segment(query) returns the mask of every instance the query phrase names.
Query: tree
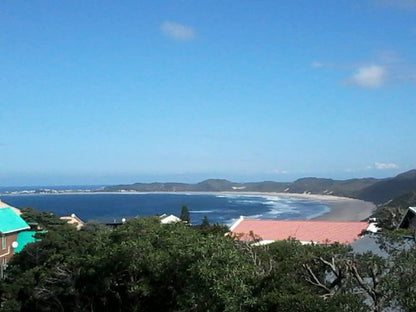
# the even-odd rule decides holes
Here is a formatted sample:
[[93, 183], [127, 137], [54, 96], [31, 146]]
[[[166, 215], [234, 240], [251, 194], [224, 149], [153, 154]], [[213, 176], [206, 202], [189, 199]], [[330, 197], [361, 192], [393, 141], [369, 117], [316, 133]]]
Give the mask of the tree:
[[393, 276], [397, 277], [394, 282], [394, 288], [396, 293], [396, 297], [403, 311], [416, 311], [416, 297], [414, 293], [416, 286], [416, 250], [414, 247], [407, 250], [403, 250], [403, 251], [397, 254], [395, 264], [393, 268], [394, 272]]
[[208, 220], [207, 216], [204, 216], [201, 224], [201, 227], [205, 227], [205, 228], [210, 226], [209, 220]]
[[[350, 249], [346, 246], [337, 244], [329, 245], [303, 245], [298, 241], [292, 239], [273, 243], [265, 247], [263, 256], [258, 250], [253, 259], [263, 258], [261, 266], [265, 268], [263, 277], [255, 284], [256, 289], [255, 295], [258, 299], [258, 305], [262, 307], [262, 311], [335, 311], [348, 311], [361, 312], [368, 311], [368, 307], [355, 295], [345, 292], [330, 290], [337, 283], [341, 283], [342, 279], [340, 275], [336, 277], [329, 273], [327, 266], [320, 258], [326, 261], [346, 255]], [[272, 270], [268, 269], [270, 260], [273, 261]], [[309, 270], [314, 274], [315, 278], [310, 275]], [[336, 283], [331, 286], [331, 281]], [[267, 260], [269, 255], [271, 259]], [[310, 283], [312, 280], [315, 284]]]
[[221, 235], [205, 235], [182, 223], [170, 224], [161, 224], [158, 218], [136, 218], [112, 231], [96, 229], [92, 231], [78, 231], [64, 224], [60, 229], [54, 228], [43, 235], [42, 241], [32, 244], [11, 260], [8, 272], [8, 277], [3, 284], [2, 309], [7, 311], [146, 311], [247, 311], [256, 299], [252, 295], [253, 273], [256, 267], [249, 260], [248, 256], [238, 248], [238, 244], [229, 237]]
[[20, 209], [22, 214], [21, 217], [27, 222], [34, 222], [38, 223], [40, 227], [47, 229], [61, 226], [62, 225], [67, 223], [59, 218], [59, 217], [52, 213], [45, 212], [41, 212], [29, 207], [27, 208]]
[[95, 242], [94, 236], [84, 231], [77, 231], [74, 227], [67, 224], [58, 225], [52, 222], [53, 225], [49, 227], [47, 231], [39, 234], [40, 241], [28, 245], [19, 253], [14, 255], [9, 263], [6, 279], [3, 284], [2, 305], [4, 311], [61, 311], [65, 310], [80, 311], [85, 300], [81, 297], [85, 296], [77, 285], [81, 270], [84, 266], [83, 259], [89, 254], [93, 255]]
[[188, 209], [186, 205], [183, 205], [181, 209], [181, 212], [180, 219], [185, 222], [190, 223], [190, 214]]
[[[12, 312], [91, 311], [165, 311], [169, 312], [236, 311], [244, 312], [263, 311], [298, 312], [309, 311], [320, 312], [345, 311], [354, 312], [381, 311], [388, 308], [396, 308], [406, 311], [416, 311], [416, 301], [413, 295], [416, 284], [414, 277], [416, 273], [416, 249], [410, 248], [388, 253], [388, 260], [371, 254], [355, 255], [349, 247], [340, 244], [326, 245], [303, 245], [295, 240], [286, 240], [263, 246], [237, 240], [224, 235], [225, 227], [216, 224], [205, 227], [201, 225], [191, 227], [182, 222], [171, 224], [161, 224], [158, 217], [147, 218], [135, 218], [112, 230], [93, 223], [79, 231], [67, 224], [55, 225], [55, 220], [45, 233], [40, 234], [41, 241], [29, 245], [21, 252], [13, 256], [8, 266], [6, 280], [0, 281], [1, 311]], [[396, 247], [395, 242], [386, 245]]]

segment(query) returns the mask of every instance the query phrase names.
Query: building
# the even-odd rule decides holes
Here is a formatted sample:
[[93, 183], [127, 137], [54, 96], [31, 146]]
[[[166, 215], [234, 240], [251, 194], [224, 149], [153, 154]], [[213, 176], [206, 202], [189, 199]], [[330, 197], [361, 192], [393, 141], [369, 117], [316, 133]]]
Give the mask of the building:
[[[183, 221], [179, 218], [173, 215], [171, 215], [163, 214], [159, 216], [160, 223], [163, 224], [167, 224], [181, 222]], [[126, 223], [127, 219], [126, 218], [122, 218], [121, 221], [117, 221], [115, 218], [112, 222], [105, 223], [106, 226], [111, 228], [114, 229]]]
[[406, 213], [399, 224], [398, 227], [399, 228], [409, 229], [416, 230], [416, 207], [409, 207]]
[[303, 244], [312, 243], [329, 244], [337, 242], [345, 244], [349, 244], [360, 238], [363, 233], [369, 230], [369, 224], [366, 222], [336, 222], [332, 221], [296, 220], [259, 220], [247, 219], [240, 217], [230, 228], [229, 234], [242, 241], [257, 241], [258, 244], [265, 244], [281, 240], [292, 238], [298, 240]]
[[0, 199], [0, 209], [5, 208], [11, 208], [16, 214], [21, 215], [21, 213], [20, 209], [14, 207], [8, 204], [3, 202]]
[[17, 238], [17, 246], [14, 250], [14, 253], [18, 253], [22, 251], [23, 249], [27, 244], [39, 241], [39, 239], [35, 238], [36, 233], [45, 233], [45, 231], [35, 231], [30, 230], [26, 231], [23, 231], [18, 233]]
[[122, 218], [121, 221], [116, 221], [118, 220], [114, 219], [113, 222], [110, 222], [104, 223], [104, 225], [110, 228], [114, 229], [126, 223], [126, 218]]
[[18, 234], [22, 232], [30, 229], [30, 227], [20, 216], [12, 207], [4, 207], [0, 209], [0, 236], [1, 240], [0, 245], [0, 276], [3, 277], [4, 270], [7, 266], [8, 261], [14, 254], [15, 250], [18, 246]]
[[71, 216], [63, 216], [59, 218], [64, 221], [65, 221], [69, 224], [76, 226], [77, 230], [79, 230], [83, 227], [85, 223], [77, 216], [74, 214], [69, 215]]
[[168, 215], [164, 214], [159, 217], [162, 224], [167, 224], [181, 222], [182, 220], [180, 218], [173, 215]]

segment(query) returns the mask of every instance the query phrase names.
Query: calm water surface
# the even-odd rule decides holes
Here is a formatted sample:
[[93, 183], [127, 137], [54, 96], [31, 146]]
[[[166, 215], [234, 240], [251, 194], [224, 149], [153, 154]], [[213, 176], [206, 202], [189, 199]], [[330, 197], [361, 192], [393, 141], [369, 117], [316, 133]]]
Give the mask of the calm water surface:
[[95, 220], [105, 222], [138, 216], [150, 216], [164, 214], [173, 214], [179, 216], [182, 206], [186, 205], [190, 211], [191, 223], [199, 224], [206, 215], [211, 223], [229, 224], [242, 215], [247, 217], [269, 219], [310, 219], [330, 211], [328, 207], [321, 202], [289, 197], [273, 196], [222, 194], [139, 194], [135, 193], [129, 194], [110, 193], [105, 194], [101, 193], [93, 194], [87, 193], [85, 194], [9, 195], [2, 195], [1, 200], [19, 208], [32, 207], [42, 211], [52, 212], [60, 216], [74, 213], [84, 220]]

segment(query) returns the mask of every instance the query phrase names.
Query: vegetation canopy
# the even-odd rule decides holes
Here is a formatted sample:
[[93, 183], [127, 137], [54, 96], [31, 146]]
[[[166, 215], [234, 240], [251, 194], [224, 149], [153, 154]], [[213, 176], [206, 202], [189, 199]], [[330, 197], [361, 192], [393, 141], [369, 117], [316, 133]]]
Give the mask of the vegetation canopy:
[[40, 241], [26, 246], [23, 251], [12, 258], [5, 279], [1, 281], [1, 311], [202, 311], [382, 311], [399, 307], [404, 311], [415, 311], [416, 305], [411, 289], [416, 287], [414, 279], [416, 251], [412, 248], [402, 249], [396, 248], [398, 243], [387, 237], [391, 244], [385, 244], [388, 256], [384, 258], [370, 253], [354, 254], [348, 246], [338, 244], [328, 245], [302, 245], [296, 240], [281, 241], [265, 246], [258, 246], [236, 240], [224, 234], [224, 228], [217, 225], [208, 225], [193, 227], [183, 223], [161, 224], [158, 218], [141, 218], [133, 219], [113, 230], [95, 223], [88, 223], [80, 232], [70, 225], [59, 223], [57, 217], [26, 209], [23, 216], [42, 223], [44, 230]]

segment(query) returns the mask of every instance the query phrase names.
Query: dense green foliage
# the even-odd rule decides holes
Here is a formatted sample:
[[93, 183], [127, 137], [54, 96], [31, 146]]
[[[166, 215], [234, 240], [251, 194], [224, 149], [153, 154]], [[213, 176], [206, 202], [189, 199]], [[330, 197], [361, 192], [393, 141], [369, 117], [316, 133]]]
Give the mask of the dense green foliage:
[[281, 241], [264, 247], [236, 241], [228, 236], [224, 236], [224, 227], [207, 225], [194, 227], [181, 223], [162, 225], [157, 218], [140, 218], [132, 220], [112, 231], [96, 223], [87, 224], [81, 232], [66, 224], [56, 224], [54, 217], [30, 211], [32, 218], [43, 222], [47, 232], [40, 235], [43, 240], [29, 245], [20, 253], [14, 256], [7, 271], [7, 278], [1, 282], [1, 311], [185, 311], [379, 311], [391, 305], [399, 305], [406, 311], [413, 311], [416, 305], [412, 291], [416, 286], [414, 281], [416, 253], [413, 249], [392, 253], [392, 258], [387, 260], [371, 254], [353, 255], [348, 247], [341, 245], [302, 245], [295, 240]]
[[45, 228], [52, 228], [56, 226], [60, 226], [66, 224], [66, 222], [60, 219], [55, 215], [53, 213], [43, 212], [36, 211], [35, 209], [31, 208], [23, 208], [22, 210], [21, 208], [22, 217], [26, 222], [31, 223], [33, 222], [38, 224], [40, 227]]

